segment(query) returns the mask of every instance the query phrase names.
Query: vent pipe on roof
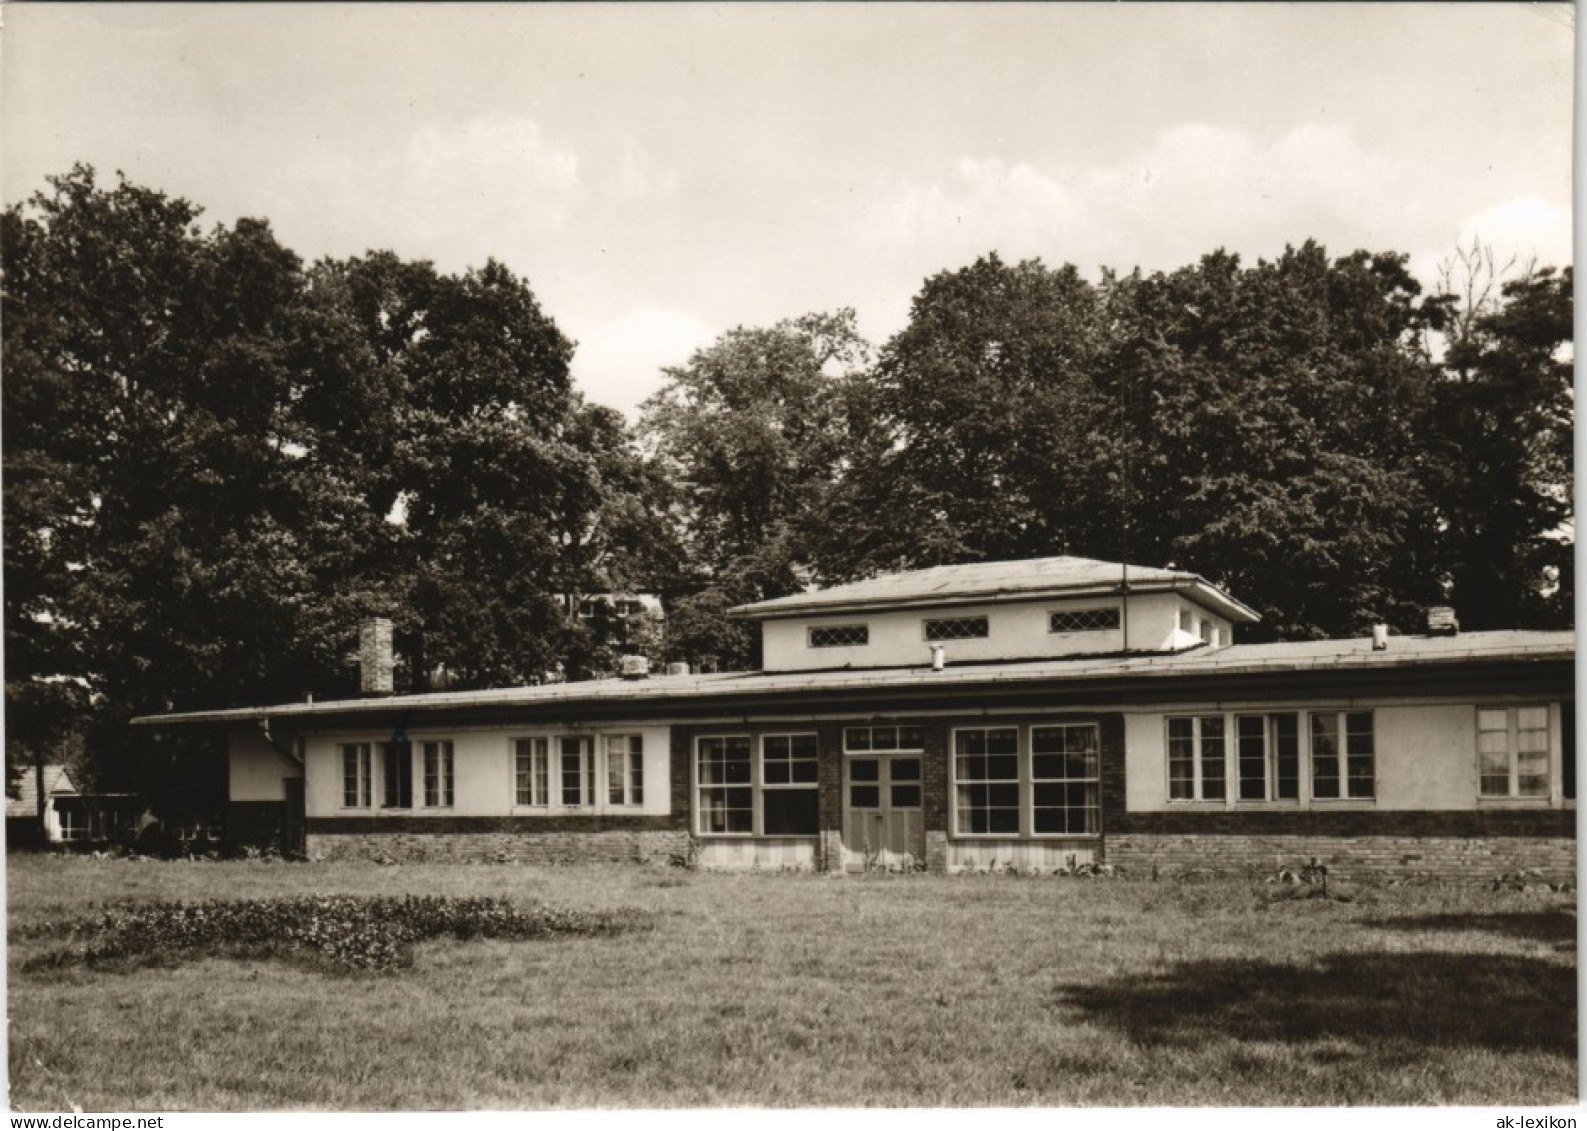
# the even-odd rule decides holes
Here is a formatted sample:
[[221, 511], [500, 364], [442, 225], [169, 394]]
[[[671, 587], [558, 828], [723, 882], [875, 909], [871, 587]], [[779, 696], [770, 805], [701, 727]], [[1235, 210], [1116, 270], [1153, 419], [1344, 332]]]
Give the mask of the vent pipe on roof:
[[945, 668], [945, 645], [939, 644], [931, 644], [931, 653], [932, 657], [931, 664], [932, 670], [940, 672]]
[[1374, 624], [1372, 628], [1372, 647], [1374, 651], [1386, 651], [1388, 646], [1389, 627], [1385, 624]]

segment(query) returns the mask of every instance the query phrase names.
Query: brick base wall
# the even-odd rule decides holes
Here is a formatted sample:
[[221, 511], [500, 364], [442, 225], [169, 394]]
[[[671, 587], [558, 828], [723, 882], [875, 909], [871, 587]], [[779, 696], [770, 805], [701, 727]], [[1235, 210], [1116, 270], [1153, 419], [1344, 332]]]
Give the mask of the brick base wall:
[[1252, 835], [1191, 835], [1126, 833], [1106, 836], [1107, 861], [1137, 875], [1150, 874], [1154, 868], [1163, 876], [1194, 869], [1231, 874], [1272, 875], [1283, 869], [1295, 871], [1315, 858], [1328, 867], [1330, 877], [1348, 880], [1421, 878], [1485, 884], [1505, 873], [1535, 870], [1550, 882], [1575, 881], [1577, 841], [1569, 837], [1464, 837]]
[[347, 833], [309, 832], [306, 852], [311, 861], [355, 860], [385, 862], [515, 862], [545, 864], [600, 862], [659, 864], [685, 864], [691, 859], [689, 835], [686, 830], [623, 829], [598, 831], [395, 832]]

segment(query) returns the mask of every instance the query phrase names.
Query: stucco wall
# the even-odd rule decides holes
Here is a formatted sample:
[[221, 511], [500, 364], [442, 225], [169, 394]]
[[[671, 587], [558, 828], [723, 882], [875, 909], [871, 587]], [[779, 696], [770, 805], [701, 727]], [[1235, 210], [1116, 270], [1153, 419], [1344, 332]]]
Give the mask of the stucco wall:
[[285, 800], [284, 779], [302, 777], [303, 770], [279, 753], [260, 733], [238, 732], [229, 737], [228, 750], [229, 800], [233, 802], [279, 802]]
[[[576, 726], [459, 729], [411, 728], [406, 732], [417, 754], [413, 785], [414, 808], [389, 811], [381, 806], [378, 747], [374, 753], [374, 805], [364, 810], [344, 807], [341, 744], [354, 742], [389, 742], [391, 730], [331, 733], [309, 736], [306, 741], [306, 812], [311, 818], [349, 815], [418, 817], [519, 816], [529, 817], [608, 812], [636, 815], [665, 815], [671, 812], [669, 782], [669, 727], [651, 725], [615, 725], [596, 728]], [[592, 738], [597, 752], [591, 806], [569, 807], [556, 803], [541, 807], [516, 806], [514, 750], [516, 739], [573, 735]], [[638, 734], [643, 737], [644, 797], [640, 807], [612, 807], [607, 804], [601, 758], [605, 736]], [[452, 807], [432, 809], [423, 806], [422, 760], [417, 757], [421, 742], [447, 739], [453, 743], [454, 798]], [[561, 802], [553, 788], [553, 802]]]
[[[1561, 805], [1562, 748], [1559, 703], [1550, 703], [1551, 798], [1507, 803], [1478, 799], [1476, 703], [1428, 703], [1357, 700], [1250, 704], [1238, 703], [1167, 705], [1149, 710], [1136, 710], [1126, 714], [1127, 761], [1125, 787], [1127, 809], [1132, 812], [1217, 809], [1241, 810], [1296, 807], [1333, 808], [1367, 807], [1381, 811], [1469, 810], [1481, 806], [1544, 807]], [[1233, 715], [1314, 710], [1370, 710], [1373, 714], [1375, 757], [1375, 797], [1369, 800], [1310, 800], [1306, 724], [1301, 720], [1301, 776], [1299, 801], [1245, 802], [1235, 800], [1236, 764]], [[1226, 771], [1229, 798], [1222, 802], [1175, 802], [1168, 799], [1167, 717], [1185, 714], [1223, 714], [1227, 716]], [[1536, 703], [1536, 698], [1501, 697], [1483, 704]]]
[[[1049, 612], [1120, 607], [1116, 597], [1084, 600], [1054, 600], [973, 605], [943, 609], [918, 609], [771, 620], [762, 623], [763, 652], [766, 670], [794, 670], [921, 665], [931, 662], [931, 642], [925, 639], [924, 622], [929, 619], [987, 616], [989, 632], [986, 638], [943, 641], [948, 662], [1054, 657], [1119, 651], [1123, 645], [1122, 630], [1050, 633]], [[1219, 627], [1221, 644], [1232, 640], [1229, 622], [1173, 594], [1149, 594], [1131, 597], [1128, 613], [1129, 647], [1133, 650], [1165, 650], [1191, 646], [1200, 640], [1196, 633], [1178, 631], [1177, 616], [1182, 607]], [[869, 627], [869, 643], [864, 646], [811, 648], [808, 643], [809, 627], [862, 623]]]

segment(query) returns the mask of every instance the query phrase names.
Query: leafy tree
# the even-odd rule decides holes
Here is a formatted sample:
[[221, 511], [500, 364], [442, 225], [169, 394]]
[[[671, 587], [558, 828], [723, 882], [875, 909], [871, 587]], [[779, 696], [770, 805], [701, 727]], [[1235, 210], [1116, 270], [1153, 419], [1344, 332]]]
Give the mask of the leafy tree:
[[1498, 299], [1488, 298], [1472, 310], [1469, 293], [1448, 292], [1458, 316], [1451, 321], [1444, 380], [1438, 384], [1433, 423], [1436, 459], [1430, 463], [1428, 479], [1442, 525], [1443, 565], [1463, 628], [1567, 627], [1573, 620], [1572, 347], [1573, 337], [1572, 269], [1542, 268], [1502, 284]]
[[1147, 561], [1175, 563], [1213, 577], [1259, 610], [1265, 620], [1246, 635], [1289, 638], [1351, 634], [1379, 620], [1414, 628], [1428, 602], [1436, 598], [1432, 515], [1421, 487], [1422, 425], [1430, 402], [1432, 370], [1419, 345], [1429, 312], [1401, 257], [1360, 252], [1331, 262], [1321, 247], [1310, 242], [1251, 269], [1221, 251], [1171, 274], [1113, 280], [1110, 289], [1117, 339], [1109, 380], [1130, 409], [1122, 435], [1134, 470], [1128, 506], [1133, 549]]
[[839, 471], [844, 454], [842, 419], [845, 389], [868, 358], [868, 347], [856, 330], [852, 310], [814, 314], [758, 329], [735, 329], [695, 354], [686, 365], [666, 369], [664, 388], [644, 405], [641, 434], [676, 493], [674, 510], [694, 577], [681, 579], [682, 589], [714, 591], [682, 606], [685, 621], [696, 626], [669, 638], [697, 663], [728, 665], [745, 661], [747, 637], [741, 628], [727, 623], [711, 628], [703, 623], [733, 604], [786, 594], [802, 588], [807, 576], [802, 520]]
[[1108, 509], [1098, 486], [1094, 437], [1106, 415], [1094, 379], [1107, 342], [1101, 297], [1070, 265], [1053, 271], [1037, 261], [1006, 266], [994, 253], [967, 268], [929, 278], [914, 302], [909, 325], [883, 349], [877, 368], [850, 393], [848, 475], [807, 527], [817, 546], [817, 568], [824, 577], [847, 577], [903, 566], [1077, 552], [1091, 542]]
[[133, 184], [99, 188], [92, 170], [81, 166], [3, 217], [5, 539], [8, 757], [34, 756], [81, 730], [101, 754], [126, 747], [125, 720], [140, 713], [274, 701], [350, 690], [347, 658], [363, 615], [394, 614], [415, 686], [439, 665], [466, 686], [543, 678], [579, 645], [565, 593], [633, 583], [667, 547], [659, 532], [661, 488], [615, 416], [577, 401], [566, 371], [572, 349], [522, 280], [496, 262], [454, 277], [385, 253], [307, 268], [259, 220], [202, 230], [194, 205]]

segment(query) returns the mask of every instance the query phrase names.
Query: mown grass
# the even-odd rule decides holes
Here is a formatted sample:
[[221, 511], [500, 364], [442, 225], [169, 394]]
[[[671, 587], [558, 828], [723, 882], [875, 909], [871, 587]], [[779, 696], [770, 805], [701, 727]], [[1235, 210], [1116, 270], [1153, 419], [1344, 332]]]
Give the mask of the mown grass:
[[[1416, 887], [1357, 888], [1352, 902], [1287, 898], [1276, 888], [1237, 881], [1196, 883], [1010, 877], [718, 875], [636, 867], [404, 866], [99, 861], [11, 856], [8, 861], [11, 1100], [18, 1109], [426, 1109], [721, 1106], [1293, 1105], [1552, 1104], [1576, 1100], [1575, 897], [1552, 892]], [[192, 964], [116, 973], [69, 967], [23, 973], [22, 965], [54, 944], [40, 924], [148, 899], [264, 898], [305, 893], [491, 896], [597, 913], [638, 907], [653, 929], [619, 936], [421, 943], [411, 968], [389, 975], [340, 976], [273, 961], [207, 958]]]

